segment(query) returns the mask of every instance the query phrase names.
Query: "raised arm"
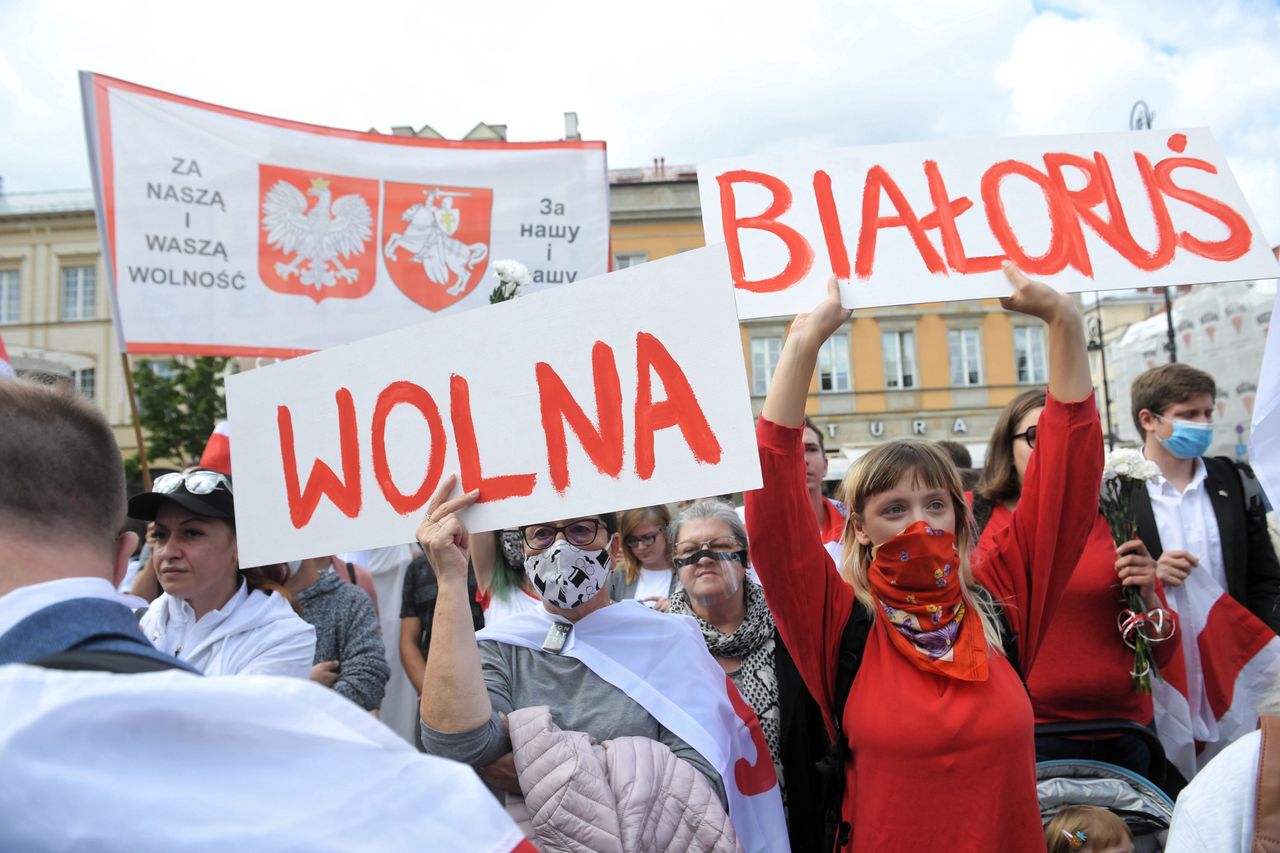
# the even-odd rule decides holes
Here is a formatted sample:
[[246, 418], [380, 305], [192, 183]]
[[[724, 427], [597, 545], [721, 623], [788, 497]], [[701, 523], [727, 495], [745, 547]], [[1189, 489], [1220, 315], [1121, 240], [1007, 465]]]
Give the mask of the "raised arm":
[[767, 601], [783, 639], [811, 693], [819, 700], [830, 728], [834, 697], [836, 662], [840, 638], [855, 602], [852, 590], [841, 578], [823, 545], [805, 480], [801, 425], [819, 348], [830, 335], [848, 321], [851, 312], [842, 308], [834, 279], [823, 301], [811, 313], [797, 316], [788, 335], [768, 391], [757, 432], [763, 483], [762, 489], [744, 494], [751, 561], [761, 578]]
[[798, 427], [804, 424], [806, 402], [816, 365], [819, 349], [831, 335], [849, 321], [852, 312], [841, 306], [837, 283], [834, 277], [828, 281], [827, 295], [811, 312], [796, 316], [789, 331], [768, 389], [761, 416], [781, 426]]
[[499, 531], [471, 534], [470, 541], [472, 567], [476, 580], [478, 593], [482, 596], [486, 596], [490, 593], [495, 569], [495, 562], [497, 555], [498, 539]]
[[468, 585], [469, 533], [454, 513], [476, 502], [478, 491], [468, 492], [450, 500], [445, 500], [455, 487], [456, 477], [451, 475], [439, 487], [428, 505], [428, 512], [417, 533], [418, 540], [427, 551], [438, 581], [438, 591], [423, 682], [430, 688], [422, 691], [420, 709], [422, 721], [436, 731], [451, 733], [472, 731], [486, 725], [492, 716], [492, 708], [483, 677], [471, 613]]
[[1102, 465], [1102, 438], [1094, 396], [1081, 317], [1073, 299], [1041, 283], [1030, 280], [1007, 262], [1004, 268], [1014, 292], [1000, 301], [1005, 309], [1043, 319], [1048, 329], [1049, 368], [1048, 399], [1040, 419], [1035, 449], [1029, 461], [1018, 506], [1009, 527], [994, 537], [989, 548], [975, 560], [979, 579], [1004, 605], [1011, 625], [1017, 635], [1023, 672], [1030, 671], [1054, 609], [1081, 555], [1097, 515]]

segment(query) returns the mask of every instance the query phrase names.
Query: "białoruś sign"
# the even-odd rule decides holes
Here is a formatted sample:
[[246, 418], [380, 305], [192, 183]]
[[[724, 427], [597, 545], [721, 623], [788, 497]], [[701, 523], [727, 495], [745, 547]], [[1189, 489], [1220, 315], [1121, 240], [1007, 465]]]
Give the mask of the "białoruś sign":
[[471, 530], [485, 530], [756, 488], [761, 482], [737, 318], [723, 246], [705, 248], [474, 311], [459, 313], [228, 378], [227, 399], [233, 441], [238, 543], [242, 565], [256, 565], [412, 541], [429, 498], [445, 476], [458, 474], [463, 490], [480, 489], [480, 502], [465, 513]]
[[1210, 132], [1203, 129], [900, 144], [700, 163], [698, 175], [707, 244], [725, 242], [742, 318], [781, 316], [808, 310], [820, 299], [828, 276], [849, 281], [842, 289], [842, 303], [853, 308], [1003, 296], [1010, 291], [999, 265], [1006, 257], [1028, 274], [1067, 292], [1270, 278], [1280, 273], [1271, 251]]
[[532, 291], [605, 273], [609, 258], [609, 215], [604, 142], [454, 142], [325, 128], [237, 111], [89, 73], [80, 75], [100, 228], [112, 279], [113, 308], [122, 345], [130, 353], [290, 356], [356, 340], [432, 316], [486, 304], [495, 279], [487, 273], [493, 260], [516, 259], [531, 268]]

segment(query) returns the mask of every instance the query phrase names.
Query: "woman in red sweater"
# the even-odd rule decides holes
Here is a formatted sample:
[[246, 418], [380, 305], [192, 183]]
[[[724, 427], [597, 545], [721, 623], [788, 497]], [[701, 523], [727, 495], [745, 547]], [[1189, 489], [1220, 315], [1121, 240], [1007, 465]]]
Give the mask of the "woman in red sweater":
[[[1025, 674], [1037, 724], [1101, 720], [1124, 720], [1148, 726], [1153, 722], [1152, 697], [1135, 689], [1131, 674], [1135, 653], [1122, 641], [1116, 619], [1125, 605], [1121, 586], [1139, 586], [1147, 611], [1164, 610], [1163, 638], [1173, 637], [1177, 618], [1165, 607], [1156, 577], [1156, 565], [1141, 540], [1136, 538], [1116, 548], [1106, 519], [1098, 512], [1083, 553], [1068, 582], [1034, 668]], [[1039, 422], [1047, 402], [1044, 390], [1029, 390], [1011, 400], [1001, 415], [991, 436], [984, 467], [972, 503], [979, 531], [979, 551], [990, 550], [996, 538], [1015, 518], [1028, 466], [1042, 437]], [[1150, 778], [1150, 752], [1144, 741], [1131, 735], [1095, 739], [1036, 736], [1037, 760], [1086, 758], [1118, 764]], [[1166, 667], [1176, 650], [1176, 643], [1153, 643], [1157, 667]], [[981, 582], [985, 572], [977, 566], [977, 576]]]
[[997, 605], [983, 605], [970, 585], [971, 520], [956, 469], [931, 442], [895, 441], [876, 447], [854, 465], [841, 488], [841, 498], [850, 511], [840, 571], [823, 548], [805, 484], [801, 424], [819, 347], [850, 319], [833, 282], [814, 312], [797, 316], [784, 346], [757, 428], [764, 487], [746, 495], [747, 527], [756, 548], [753, 559], [779, 630], [832, 732], [840, 640], [854, 607], [866, 607], [874, 619], [858, 672], [844, 705], [842, 724], [849, 743], [841, 817], [852, 824], [852, 849], [865, 851], [906, 850], [926, 845], [951, 850], [1036, 850], [1044, 844], [1036, 795], [1032, 709], [1018, 674], [1003, 655], [994, 607], [1002, 606], [1022, 662], [1030, 667], [1038, 653], [1045, 624], [1078, 558], [1097, 510], [1103, 450], [1080, 317], [1072, 299], [1005, 266], [1014, 291], [1001, 302], [1007, 309], [1043, 319], [1049, 328], [1050, 377], [1040, 457], [1029, 466], [1018, 517], [991, 544], [986, 585]]

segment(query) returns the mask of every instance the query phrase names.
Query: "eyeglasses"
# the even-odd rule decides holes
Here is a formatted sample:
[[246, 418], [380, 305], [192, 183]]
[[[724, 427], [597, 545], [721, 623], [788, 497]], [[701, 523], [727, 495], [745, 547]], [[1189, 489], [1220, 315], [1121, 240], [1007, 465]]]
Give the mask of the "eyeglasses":
[[544, 524], [521, 527], [521, 533], [525, 542], [529, 547], [540, 550], [551, 546], [559, 533], [563, 532], [565, 540], [576, 546], [584, 546], [592, 543], [596, 538], [600, 530], [606, 526], [599, 519], [582, 519], [563, 526], [557, 526]]
[[1012, 436], [1013, 441], [1019, 438], [1024, 439], [1027, 443], [1029, 448], [1034, 449], [1036, 443], [1037, 433], [1037, 426], [1034, 425], [1027, 428], [1025, 432], [1019, 433]]
[[163, 494], [170, 494], [176, 491], [182, 485], [188, 493], [195, 495], [203, 495], [213, 493], [221, 484], [229, 493], [233, 493], [230, 480], [224, 475], [210, 470], [200, 470], [184, 474], [175, 472], [163, 475], [155, 480], [152, 487], [153, 492]]
[[629, 536], [625, 537], [623, 541], [629, 547], [633, 549], [641, 545], [647, 546], [653, 544], [662, 532], [656, 532], [647, 535]]
[[700, 542], [686, 541], [677, 543], [675, 547], [675, 557], [680, 558], [687, 558], [700, 551], [709, 550], [718, 553], [732, 553], [742, 549], [741, 544], [736, 539], [726, 537], [713, 540], [709, 542]]

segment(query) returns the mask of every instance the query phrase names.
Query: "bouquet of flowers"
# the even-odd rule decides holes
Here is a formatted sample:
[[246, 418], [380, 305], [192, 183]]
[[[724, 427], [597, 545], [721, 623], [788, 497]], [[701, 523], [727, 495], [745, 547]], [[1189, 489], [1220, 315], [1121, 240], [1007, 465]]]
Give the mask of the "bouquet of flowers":
[[[1131, 495], [1137, 489], [1145, 488], [1145, 483], [1159, 475], [1159, 468], [1135, 449], [1122, 449], [1109, 452], [1105, 457], [1100, 502], [1100, 510], [1108, 522], [1114, 542], [1118, 547], [1137, 536], [1137, 521], [1131, 509]], [[1150, 643], [1168, 638], [1160, 636], [1164, 629], [1164, 611], [1147, 612], [1140, 590], [1135, 585], [1124, 588], [1125, 608], [1119, 615], [1118, 626], [1123, 640], [1135, 653], [1135, 668], [1131, 671], [1136, 688], [1146, 693], [1151, 693], [1151, 677], [1158, 674]], [[1148, 629], [1149, 624], [1155, 628], [1154, 640]]]
[[507, 301], [516, 297], [520, 287], [530, 284], [530, 275], [527, 267], [518, 261], [510, 260], [500, 260], [493, 263], [493, 271], [500, 284], [491, 291], [489, 300], [491, 304]]

